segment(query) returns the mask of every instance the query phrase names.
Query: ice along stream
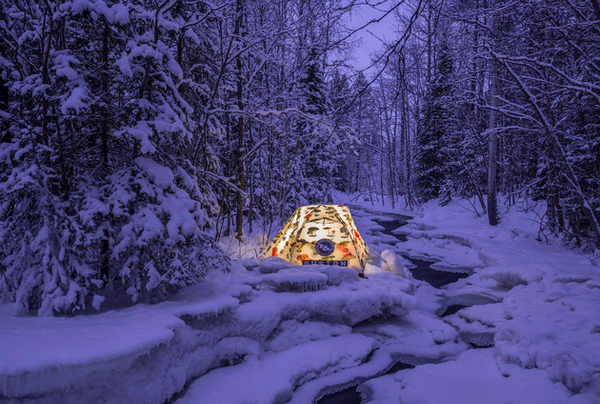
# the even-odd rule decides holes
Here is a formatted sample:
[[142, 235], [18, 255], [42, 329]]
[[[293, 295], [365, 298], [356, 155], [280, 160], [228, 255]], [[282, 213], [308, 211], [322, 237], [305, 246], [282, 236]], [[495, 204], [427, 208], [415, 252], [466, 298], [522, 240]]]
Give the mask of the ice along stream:
[[[432, 269], [431, 266], [436, 261], [430, 261], [403, 256], [413, 264], [410, 270], [414, 278], [428, 283], [436, 288], [440, 288], [444, 286], [457, 281], [468, 276], [468, 273], [458, 272], [448, 272]], [[383, 215], [379, 215], [371, 220], [378, 224], [382, 229], [378, 229], [373, 232], [376, 234], [390, 236], [394, 238], [398, 243], [407, 241], [407, 235], [396, 231], [407, 224], [410, 217], [397, 214], [393, 214], [393, 216]], [[326, 395], [318, 400], [316, 404], [361, 404], [362, 400], [361, 396], [357, 390], [358, 385], [354, 385], [338, 392]], [[384, 374], [393, 374], [401, 370], [414, 368], [414, 366], [400, 362], [398, 362]], [[452, 314], [464, 307], [460, 305], [453, 305], [446, 308], [445, 312], [441, 316]], [[385, 244], [390, 244], [390, 241], [385, 241]]]

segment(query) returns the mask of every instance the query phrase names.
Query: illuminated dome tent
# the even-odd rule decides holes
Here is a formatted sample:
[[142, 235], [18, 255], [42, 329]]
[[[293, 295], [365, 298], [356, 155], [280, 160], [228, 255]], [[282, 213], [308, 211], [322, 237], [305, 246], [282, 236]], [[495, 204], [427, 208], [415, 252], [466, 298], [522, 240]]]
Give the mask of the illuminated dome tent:
[[264, 250], [263, 257], [276, 256], [298, 265], [309, 265], [313, 264], [332, 265], [351, 267], [363, 273], [368, 253], [368, 248], [356, 228], [348, 208], [341, 205], [318, 204], [305, 206], [298, 208]]

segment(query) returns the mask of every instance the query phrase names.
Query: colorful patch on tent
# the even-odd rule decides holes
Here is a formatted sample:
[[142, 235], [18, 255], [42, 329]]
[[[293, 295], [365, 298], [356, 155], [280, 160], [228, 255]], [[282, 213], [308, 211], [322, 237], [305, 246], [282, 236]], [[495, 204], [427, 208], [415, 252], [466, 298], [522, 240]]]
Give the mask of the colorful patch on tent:
[[318, 241], [317, 242], [315, 246], [315, 251], [319, 254], [323, 256], [327, 256], [331, 255], [334, 251], [335, 247], [335, 245], [332, 240], [326, 239], [322, 239]]

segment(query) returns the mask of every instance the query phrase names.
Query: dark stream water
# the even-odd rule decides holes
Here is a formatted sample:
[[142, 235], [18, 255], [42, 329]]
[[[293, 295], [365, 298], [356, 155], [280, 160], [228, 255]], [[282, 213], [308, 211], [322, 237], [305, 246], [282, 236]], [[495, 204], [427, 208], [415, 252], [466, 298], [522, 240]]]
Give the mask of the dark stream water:
[[[431, 265], [435, 262], [413, 258], [409, 258], [408, 256], [403, 256], [409, 260], [417, 267], [410, 269], [410, 270], [414, 277], [419, 280], [427, 282], [436, 288], [455, 282], [470, 275], [468, 273], [458, 272], [448, 272], [431, 269]], [[385, 228], [379, 232], [381, 233], [395, 237], [399, 242], [404, 242], [408, 240], [406, 234], [396, 234], [393, 231], [407, 224], [409, 217], [404, 218], [393, 219], [381, 220], [383, 219], [375, 220], [377, 224]]]
[[330, 394], [325, 396], [318, 401], [318, 404], [361, 404], [361, 397], [357, 390], [358, 386], [354, 386], [343, 390], [336, 393]]
[[380, 219], [373, 220], [379, 225], [385, 228], [379, 232], [395, 237], [398, 241], [403, 242], [407, 240], [407, 235], [402, 233], [398, 234], [392, 232], [402, 226], [406, 225], [408, 217], [405, 219], [388, 219], [384, 220]]
[[[468, 273], [461, 273], [447, 272], [431, 269], [431, 265], [435, 262], [411, 258], [404, 256], [408, 259], [417, 267], [409, 269], [416, 279], [427, 282], [436, 288], [455, 282], [460, 279], [468, 276]], [[317, 404], [361, 404], [361, 397], [357, 390], [357, 386], [352, 386], [336, 393], [327, 395], [318, 400]], [[380, 233], [393, 236], [400, 242], [406, 242], [407, 238], [406, 234], [399, 234], [393, 233], [393, 231], [407, 224], [409, 217], [399, 217], [392, 219], [375, 219], [378, 225], [383, 227]], [[404, 369], [409, 369], [414, 367], [414, 366], [398, 362], [385, 374], [392, 374]], [[448, 306], [446, 311], [442, 316], [448, 315], [454, 313], [464, 307], [459, 305]]]
[[457, 272], [448, 272], [431, 269], [431, 265], [435, 262], [406, 257], [408, 259], [417, 267], [409, 269], [414, 277], [416, 279], [427, 282], [437, 289], [443, 286], [457, 281], [462, 278], [469, 276], [469, 273]]
[[[361, 404], [361, 397], [357, 390], [357, 386], [353, 386], [338, 392], [327, 395], [322, 398], [318, 401], [318, 404]], [[414, 366], [399, 362], [398, 362], [384, 374], [393, 374], [401, 370], [414, 368]]]

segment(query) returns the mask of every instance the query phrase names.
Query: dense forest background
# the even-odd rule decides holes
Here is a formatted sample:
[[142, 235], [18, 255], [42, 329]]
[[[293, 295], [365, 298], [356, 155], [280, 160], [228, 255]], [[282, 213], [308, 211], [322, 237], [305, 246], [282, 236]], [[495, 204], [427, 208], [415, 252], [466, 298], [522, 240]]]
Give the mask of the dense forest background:
[[[273, 232], [299, 204], [330, 201], [332, 190], [361, 194], [369, 200], [416, 207], [435, 197], [442, 205], [456, 198], [467, 198], [477, 214], [487, 214], [492, 225], [501, 219], [503, 209], [516, 203], [546, 206], [540, 220], [540, 237], [556, 237], [569, 246], [591, 250], [600, 248], [600, 5], [598, 0], [414, 0], [377, 2], [361, 0], [0, 0], [0, 298], [16, 301], [16, 314], [70, 314], [87, 306], [99, 307], [105, 297], [127, 292], [134, 301], [158, 301], [216, 268], [227, 268], [228, 259], [217, 244], [222, 237], [243, 238], [254, 231]], [[368, 29], [376, 20], [351, 29], [350, 18], [367, 7], [376, 7], [395, 20], [394, 40], [383, 43], [368, 71], [358, 71], [351, 62], [358, 31]]]

